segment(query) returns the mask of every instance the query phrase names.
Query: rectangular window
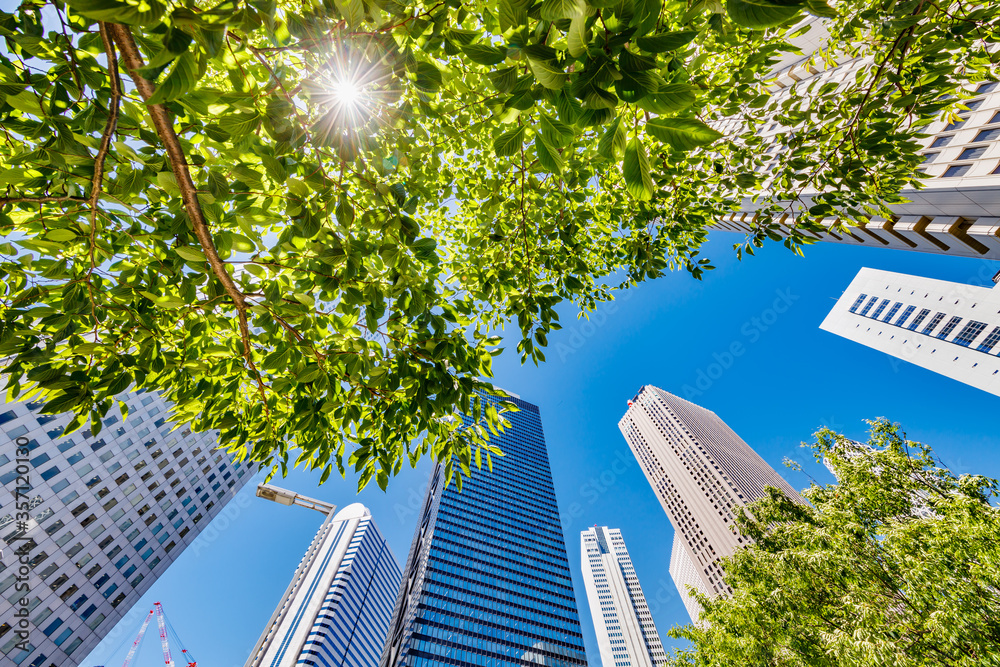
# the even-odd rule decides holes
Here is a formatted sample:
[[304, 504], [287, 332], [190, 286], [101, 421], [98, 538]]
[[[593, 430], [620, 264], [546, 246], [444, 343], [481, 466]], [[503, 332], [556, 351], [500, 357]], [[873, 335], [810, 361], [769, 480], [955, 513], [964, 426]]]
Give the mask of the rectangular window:
[[881, 302], [872, 315], [872, 319], [878, 319], [887, 306], [890, 302], [889, 300], [885, 299], [881, 301]]
[[979, 94], [983, 94], [991, 92], [998, 86], [998, 82], [984, 82], [977, 88], [976, 93]]
[[56, 476], [60, 472], [58, 466], [54, 466], [44, 471], [40, 475], [43, 480], [47, 481]]
[[931, 333], [943, 319], [945, 317], [945, 313], [939, 311], [924, 328], [921, 332], [926, 335], [930, 335]]
[[938, 152], [933, 152], [929, 153], [923, 154], [923, 158], [921, 164], [926, 164], [930, 162], [933, 162], [936, 157], [941, 153]]
[[867, 314], [877, 301], [877, 297], [871, 297], [871, 298], [860, 313], [861, 316], [867, 316]]
[[989, 129], [981, 130], [976, 136], [972, 142], [975, 143], [986, 141], [993, 141], [1000, 137], [1000, 128]]
[[996, 326], [977, 348], [977, 350], [988, 353], [990, 353], [1000, 339], [1000, 326]]
[[895, 326], [902, 326], [909, 316], [914, 312], [915, 308], [914, 306], [907, 306], [907, 307], [902, 314], [895, 322]]
[[975, 321], [969, 321], [962, 329], [952, 342], [967, 347], [971, 344], [986, 327], [986, 323]]
[[932, 143], [930, 147], [935, 148], [947, 145], [952, 139], [952, 135], [948, 135], [946, 136], [940, 136], [935, 139]]
[[949, 167], [942, 176], [945, 178], [958, 177], [965, 176], [971, 168], [971, 164], [965, 164], [963, 165], [954, 165]]
[[979, 146], [975, 147], [965, 148], [958, 158], [958, 160], [971, 160], [980, 158], [985, 152], [988, 146]]
[[953, 316], [946, 324], [941, 331], [937, 334], [937, 338], [942, 339], [946, 339], [961, 321], [963, 319], [958, 316]]

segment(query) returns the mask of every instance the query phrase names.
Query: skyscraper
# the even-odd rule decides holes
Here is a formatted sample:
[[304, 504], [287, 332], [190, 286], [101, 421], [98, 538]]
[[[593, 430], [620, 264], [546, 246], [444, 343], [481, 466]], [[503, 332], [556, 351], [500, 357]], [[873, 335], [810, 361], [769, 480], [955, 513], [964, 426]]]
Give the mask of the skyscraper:
[[1000, 345], [1000, 287], [980, 287], [866, 268], [862, 268], [819, 327], [822, 329], [985, 391], [1000, 396]]
[[638, 391], [618, 425], [675, 529], [674, 555], [682, 554], [688, 559], [671, 565], [671, 573], [683, 599], [688, 597], [688, 591], [680, 585], [689, 581], [692, 568], [702, 584], [701, 590], [711, 595], [729, 593], [719, 561], [750, 541], [735, 530], [736, 509], [765, 496], [765, 486], [776, 487], [791, 498], [801, 500], [795, 490], [714, 413], [648, 384]]
[[373, 521], [369, 510], [360, 503], [354, 503], [332, 515], [333, 508], [320, 528], [246, 664], [250, 667], [291, 667], [298, 665], [329, 667], [378, 667], [391, 615], [400, 586], [400, 570], [386, 542]]
[[[506, 414], [512, 426], [490, 440], [504, 451], [505, 457], [494, 457], [492, 474], [484, 466], [458, 490], [454, 483], [445, 488], [443, 469], [439, 466], [434, 470], [404, 571], [402, 588], [395, 608], [389, 638], [381, 663], [383, 667], [523, 667], [530, 664], [551, 667], [585, 667], [586, 657], [538, 407], [514, 397], [519, 412]], [[496, 399], [484, 395], [482, 400], [496, 403]]]
[[[803, 233], [818, 241], [1000, 260], [1000, 217], [996, 216], [1000, 197], [1000, 86], [991, 80], [969, 88], [970, 98], [962, 102], [967, 109], [958, 111], [958, 120], [945, 116], [921, 129], [924, 161], [920, 168], [928, 175], [921, 189], [904, 188], [906, 203], [891, 205], [891, 218], [872, 217], [865, 225], [834, 230], [838, 217], [832, 216], [818, 220], [824, 231]], [[788, 55], [776, 64], [769, 92], [776, 101], [790, 97], [792, 91], [814, 90], [826, 85], [842, 86], [871, 64], [871, 59], [838, 60], [811, 56], [829, 46], [829, 37], [821, 19], [810, 17], [798, 25], [811, 24], [811, 30], [791, 40], [804, 52], [801, 56]], [[786, 140], [795, 134], [777, 118], [761, 131], [773, 143], [763, 157], [768, 161], [756, 171], [766, 186], [785, 150]], [[755, 201], [744, 200], [742, 210], [717, 221], [712, 229], [742, 233], [752, 232], [762, 221]], [[771, 231], [785, 237], [797, 223], [795, 206], [790, 204], [786, 212], [765, 222], [774, 226]], [[812, 218], [807, 212], [814, 192], [807, 190], [799, 200], [801, 215]], [[719, 130], [737, 131], [741, 120], [735, 117]]]
[[[0, 452], [0, 534], [4, 555], [0, 566], [0, 664], [26, 667], [75, 666], [114, 626], [128, 610], [235, 495], [252, 474], [245, 464], [234, 465], [226, 454], [214, 451], [217, 436], [215, 432], [193, 433], [185, 427], [171, 433], [174, 424], [166, 420], [169, 405], [155, 393], [122, 394], [117, 398], [129, 405], [129, 418], [123, 421], [116, 407], [104, 420], [104, 428], [96, 437], [87, 430], [59, 437], [70, 416], [39, 415], [40, 403], [0, 403], [0, 428], [5, 439]], [[20, 517], [22, 503], [28, 508], [29, 518]]]
[[602, 659], [603, 667], [659, 667], [667, 658], [619, 529], [595, 526], [581, 532], [581, 556], [583, 576]]

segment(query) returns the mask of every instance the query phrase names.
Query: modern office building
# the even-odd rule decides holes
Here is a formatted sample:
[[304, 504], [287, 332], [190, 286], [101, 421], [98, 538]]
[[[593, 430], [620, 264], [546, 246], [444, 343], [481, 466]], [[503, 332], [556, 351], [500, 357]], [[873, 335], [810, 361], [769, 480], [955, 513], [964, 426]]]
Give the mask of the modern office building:
[[[0, 560], [0, 664], [27, 667], [74, 667], [97, 645], [150, 586], [236, 494], [253, 473], [246, 465], [234, 465], [226, 454], [214, 451], [217, 436], [215, 432], [193, 433], [185, 427], [172, 432], [167, 403], [154, 393], [121, 394], [118, 398], [130, 407], [125, 421], [116, 407], [104, 420], [103, 430], [94, 437], [88, 429], [60, 437], [71, 415], [50, 416], [37, 413], [42, 403], [0, 403], [0, 430], [5, 443], [0, 449], [0, 545], [5, 555]], [[21, 503], [27, 503], [29, 518], [19, 516]]]
[[703, 576], [699, 576], [699, 569], [691, 559], [690, 552], [685, 546], [685, 541], [681, 534], [675, 530], [672, 545], [669, 567], [669, 572], [677, 590], [681, 593], [681, 598], [686, 610], [693, 621], [698, 619], [702, 610], [700, 605], [696, 599], [687, 592], [693, 589], [705, 596], [712, 595], [711, 591], [706, 587]]
[[[805, 233], [818, 241], [993, 259], [1000, 259], [1000, 90], [996, 82], [985, 82], [972, 88], [957, 121], [943, 117], [920, 131], [928, 136], [922, 140], [924, 163], [921, 167], [928, 176], [922, 189], [906, 188], [903, 193], [910, 202], [891, 206], [893, 214], [890, 218], [873, 217], [863, 226], [837, 229], [838, 218], [830, 216], [819, 221], [826, 231]], [[828, 36], [821, 19], [809, 16], [796, 29], [810, 25], [810, 31], [793, 40], [802, 50], [802, 56], [790, 55], [776, 64], [771, 92], [777, 102], [796, 90], [833, 84], [846, 87], [861, 69], [873, 65], [870, 59], [839, 59], [828, 63], [827, 58], [812, 58], [814, 54], [827, 46]], [[776, 120], [762, 129], [764, 135], [773, 140], [764, 165], [757, 169], [766, 189], [771, 174], [784, 150], [784, 140], [792, 131]], [[742, 203], [741, 210], [716, 222], [713, 229], [748, 234], [760, 221], [756, 203], [748, 199]], [[796, 214], [787, 212], [767, 222], [774, 225], [772, 231], [784, 237], [796, 223]], [[738, 131], [740, 119], [734, 118], [718, 127], [722, 131]], [[811, 204], [810, 191], [802, 195], [803, 210]]]
[[[316, 509], [327, 511], [327, 517], [312, 542], [248, 661], [246, 667], [293, 667], [297, 665], [324, 667], [378, 667], [390, 619], [400, 586], [400, 569], [384, 538], [373, 521], [369, 510], [361, 503], [354, 503], [334, 514], [335, 507], [305, 498]], [[274, 487], [261, 486], [264, 491]]]
[[820, 326], [822, 329], [996, 395], [1000, 396], [1000, 296], [1000, 288], [967, 285], [867, 268], [863, 268], [849, 285]]
[[602, 661], [603, 667], [660, 667], [666, 660], [666, 655], [620, 530], [595, 526], [581, 532], [581, 559], [583, 576]]
[[[494, 457], [492, 473], [484, 465], [458, 490], [454, 482], [446, 487], [443, 469], [439, 465], [433, 473], [403, 574], [403, 582], [381, 665], [385, 667], [525, 667], [532, 664], [550, 667], [585, 667], [586, 656], [538, 407], [517, 398], [512, 400], [521, 411], [505, 415], [512, 426], [490, 440], [504, 451], [505, 457]], [[484, 395], [482, 400], [496, 403], [496, 399]]]
[[671, 573], [682, 597], [688, 598], [687, 584], [691, 568], [702, 583], [699, 589], [712, 595], [729, 593], [719, 561], [750, 541], [735, 529], [736, 509], [766, 495], [766, 486], [775, 487], [794, 499], [801, 500], [793, 488], [714, 413], [648, 384], [638, 391], [618, 425], [675, 529], [675, 556], [678, 550], [676, 539], [680, 540], [680, 550], [687, 559], [671, 565]]

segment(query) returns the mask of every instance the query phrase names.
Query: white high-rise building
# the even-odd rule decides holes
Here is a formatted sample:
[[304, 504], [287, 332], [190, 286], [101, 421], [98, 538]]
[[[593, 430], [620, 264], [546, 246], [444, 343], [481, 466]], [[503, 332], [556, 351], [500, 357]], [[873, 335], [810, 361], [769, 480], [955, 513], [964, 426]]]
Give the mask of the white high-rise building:
[[[904, 188], [907, 203], [893, 205], [891, 218], [872, 217], [865, 225], [834, 230], [839, 218], [831, 216], [818, 221], [825, 230], [804, 233], [817, 241], [992, 259], [1000, 258], [1000, 85], [990, 81], [972, 86], [956, 121], [944, 117], [921, 129], [924, 161], [921, 168], [928, 176], [921, 189]], [[770, 94], [778, 101], [789, 98], [793, 90], [802, 91], [827, 85], [848, 86], [862, 69], [874, 66], [872, 59], [838, 59], [827, 61], [829, 50], [820, 58], [811, 57], [828, 47], [829, 36], [820, 18], [806, 17], [792, 32], [809, 24], [810, 30], [792, 41], [804, 52], [802, 56], [789, 55], [776, 64]], [[776, 119], [762, 129], [762, 134], [773, 141], [757, 171], [766, 188], [784, 151], [784, 141], [795, 133]], [[755, 201], [744, 200], [740, 211], [717, 221], [712, 229], [748, 234], [761, 222]], [[785, 237], [798, 222], [794, 206], [790, 204], [786, 212], [766, 222], [774, 225], [771, 231]], [[725, 133], [739, 131], [741, 119], [735, 118], [717, 127]], [[801, 196], [801, 213], [810, 206], [813, 192], [806, 190]]]
[[852, 281], [821, 325], [822, 329], [993, 394], [1000, 396], [1000, 308], [1000, 287], [979, 287], [867, 268], [863, 268]]
[[672, 546], [669, 570], [672, 579], [677, 589], [681, 594], [681, 598], [688, 613], [692, 620], [697, 620], [702, 610], [700, 605], [696, 599], [687, 593], [691, 587], [706, 596], [712, 594], [704, 583], [703, 577], [699, 576], [698, 568], [691, 559], [689, 552], [684, 545], [684, 540], [679, 532], [675, 531]]
[[124, 422], [116, 406], [103, 421], [103, 428], [96, 436], [88, 429], [60, 437], [71, 415], [39, 415], [40, 403], [0, 403], [0, 550], [0, 664], [24, 667], [75, 667], [107, 634], [139, 598], [226, 505], [253, 474], [246, 464], [233, 465], [228, 455], [216, 451], [217, 432], [194, 433], [167, 421], [168, 403], [155, 393], [134, 393], [116, 397], [128, 405], [128, 417]]
[[[638, 391], [618, 425], [675, 529], [674, 555], [687, 558], [671, 564], [671, 573], [683, 599], [689, 597], [687, 588], [692, 572], [701, 582], [697, 589], [708, 595], [730, 593], [719, 561], [751, 541], [735, 530], [736, 509], [766, 495], [766, 486], [775, 487], [792, 499], [802, 501], [793, 488], [714, 413], [648, 384]], [[689, 612], [698, 608], [687, 605]]]
[[[401, 580], [401, 571], [389, 547], [373, 521], [369, 510], [361, 503], [353, 503], [327, 518], [318, 531], [248, 661], [246, 667], [293, 667], [297, 665], [323, 667], [377, 667], [382, 654], [388, 629]], [[324, 509], [319, 501], [306, 500], [316, 509]], [[270, 488], [265, 486], [257, 494], [264, 496]]]
[[581, 556], [583, 576], [602, 660], [603, 667], [659, 667], [666, 661], [666, 655], [623, 539], [620, 530], [595, 526], [581, 532]]

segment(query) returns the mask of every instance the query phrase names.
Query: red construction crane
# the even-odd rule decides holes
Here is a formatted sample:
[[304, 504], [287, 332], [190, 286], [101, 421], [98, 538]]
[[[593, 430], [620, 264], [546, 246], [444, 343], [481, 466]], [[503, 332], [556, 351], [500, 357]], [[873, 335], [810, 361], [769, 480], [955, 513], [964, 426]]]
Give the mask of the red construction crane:
[[[150, 611], [143, 623], [135, 640], [126, 657], [123, 667], [129, 667], [141, 643], [147, 628], [154, 614], [156, 615], [165, 667], [175, 667], [176, 663], [172, 661], [168, 638], [168, 628], [179, 644], [180, 642], [176, 632], [166, 619], [160, 602], [154, 602], [154, 610]], [[181, 650], [185, 667], [197, 667], [197, 663], [185, 648]]]

